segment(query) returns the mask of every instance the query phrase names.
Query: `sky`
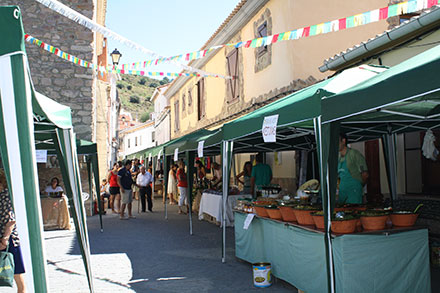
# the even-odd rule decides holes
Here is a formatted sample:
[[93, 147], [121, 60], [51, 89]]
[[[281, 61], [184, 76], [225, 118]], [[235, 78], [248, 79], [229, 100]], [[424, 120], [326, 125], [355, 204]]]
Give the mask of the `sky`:
[[[106, 25], [111, 30], [129, 39], [158, 54], [166, 57], [196, 51], [200, 49], [232, 11], [240, 0], [120, 0], [108, 0], [107, 4]], [[108, 38], [108, 49], [110, 54], [116, 47], [122, 55], [120, 64], [137, 62], [152, 59], [147, 55], [130, 48], [117, 41]], [[175, 65], [169, 64], [149, 67], [149, 71], [180, 72], [181, 68]]]

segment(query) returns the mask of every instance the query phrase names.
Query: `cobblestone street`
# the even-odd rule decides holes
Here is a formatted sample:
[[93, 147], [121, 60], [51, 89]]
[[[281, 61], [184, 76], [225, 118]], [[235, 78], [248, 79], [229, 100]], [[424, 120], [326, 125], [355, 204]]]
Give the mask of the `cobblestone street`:
[[[122, 222], [117, 215], [108, 214], [103, 217], [104, 233], [100, 233], [98, 216], [88, 218], [88, 223], [91, 246], [95, 291], [100, 292], [246, 292], [261, 290], [253, 286], [251, 265], [236, 259], [234, 255], [234, 228], [227, 228], [227, 261], [224, 265], [221, 261], [221, 229], [213, 224], [199, 220], [193, 214], [194, 236], [189, 235], [188, 216], [178, 215], [176, 206], [169, 206], [169, 220], [164, 220], [163, 205], [156, 199], [153, 213], [137, 213], [137, 202], [134, 202], [134, 214], [137, 218]], [[84, 269], [74, 231], [49, 231], [44, 233], [48, 264], [49, 285], [52, 292], [89, 292]], [[295, 288], [279, 279], [272, 287], [265, 290], [272, 292], [296, 292]]]

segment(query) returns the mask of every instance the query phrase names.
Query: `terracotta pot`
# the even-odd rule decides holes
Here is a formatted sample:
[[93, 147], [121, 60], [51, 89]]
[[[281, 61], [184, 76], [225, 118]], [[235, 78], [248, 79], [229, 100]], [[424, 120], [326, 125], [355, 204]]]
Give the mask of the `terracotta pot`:
[[324, 216], [322, 215], [312, 215], [313, 220], [315, 224], [316, 228], [324, 230], [325, 226], [324, 221]]
[[360, 221], [361, 219], [362, 226], [364, 230], [372, 231], [385, 229], [386, 222], [388, 218], [388, 215], [384, 215], [382, 216], [361, 216]]
[[357, 232], [361, 232], [362, 230], [362, 226], [361, 221], [360, 219], [356, 219], [356, 230]]
[[358, 219], [352, 219], [350, 220], [336, 221], [332, 221], [332, 226], [331, 230], [336, 233], [345, 234], [353, 233], [356, 231], [356, 227]]
[[402, 227], [409, 227], [414, 226], [419, 214], [412, 214], [407, 213], [409, 214], [392, 214], [390, 215], [393, 226]]
[[293, 207], [281, 206], [280, 205], [279, 210], [280, 210], [283, 221], [290, 222], [296, 222], [297, 220], [293, 209], [291, 208]]
[[266, 208], [266, 211], [271, 219], [278, 220], [282, 220], [282, 215], [279, 209], [277, 207], [276, 209], [272, 208]]
[[254, 206], [255, 211], [258, 216], [263, 217], [269, 218], [269, 216], [266, 209], [263, 207], [258, 206]]
[[315, 224], [311, 215], [312, 212], [317, 212], [313, 210], [304, 210], [294, 209], [295, 215], [298, 223], [302, 225], [305, 225], [314, 226]]

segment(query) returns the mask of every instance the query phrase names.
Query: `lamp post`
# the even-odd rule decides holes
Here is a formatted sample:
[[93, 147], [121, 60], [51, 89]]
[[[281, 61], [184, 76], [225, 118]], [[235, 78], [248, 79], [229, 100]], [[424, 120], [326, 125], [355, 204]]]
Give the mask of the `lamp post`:
[[118, 65], [120, 58], [121, 56], [122, 58], [122, 54], [115, 48], [111, 54], [110, 54], [111, 56], [113, 65], [116, 66]]
[[[110, 86], [111, 84], [110, 93], [111, 108], [110, 119], [110, 129], [109, 138], [112, 138], [109, 145], [111, 149], [111, 162], [109, 168], [112, 168], [113, 164], [117, 161], [118, 153], [119, 128], [118, 122], [119, 114], [119, 106], [118, 95], [116, 86], [116, 82], [121, 78], [119, 76], [114, 70], [110, 76]], [[122, 55], [119, 51], [115, 48], [110, 55], [112, 59], [113, 67], [116, 68]]]

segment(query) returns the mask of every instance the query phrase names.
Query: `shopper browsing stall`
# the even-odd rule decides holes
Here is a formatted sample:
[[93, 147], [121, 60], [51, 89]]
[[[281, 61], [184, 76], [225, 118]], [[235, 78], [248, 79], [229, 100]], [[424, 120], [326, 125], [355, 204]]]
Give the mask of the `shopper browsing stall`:
[[[243, 171], [239, 173], [236, 177], [237, 181], [239, 181], [243, 186], [243, 190], [242, 190], [244, 194], [250, 194], [251, 192], [251, 183], [252, 167], [252, 163], [249, 161], [245, 163], [243, 167]], [[243, 177], [243, 180], [240, 180], [241, 177]]]
[[142, 212], [146, 212], [146, 200], [147, 198], [148, 206], [148, 210], [153, 213], [152, 209], [153, 205], [152, 200], [152, 189], [150, 185], [153, 179], [151, 173], [146, 171], [145, 167], [141, 165], [140, 169], [140, 173], [138, 174], [136, 184], [139, 189], [141, 202], [142, 210]]
[[179, 168], [177, 171], [177, 175], [179, 194], [180, 192], [179, 205], [179, 214], [185, 213], [184, 214], [188, 213], [182, 210], [182, 206], [185, 204], [187, 208], [187, 212], [189, 209], [187, 199], [188, 184], [187, 180], [187, 176], [185, 170], [185, 164], [183, 161], [179, 161]]
[[369, 175], [367, 165], [364, 157], [360, 152], [347, 146], [347, 138], [345, 134], [340, 134], [339, 141], [338, 175], [340, 180], [339, 187], [339, 203], [361, 204], [363, 201], [363, 186], [365, 185]]
[[62, 193], [63, 192], [63, 188], [59, 185], [59, 180], [57, 177], [53, 177], [51, 180], [51, 181], [50, 185], [47, 186], [45, 190], [45, 193], [49, 195], [54, 194]]
[[263, 153], [258, 153], [256, 157], [256, 165], [252, 168], [251, 179], [251, 195], [255, 195], [257, 189], [259, 189], [270, 184], [272, 180], [272, 172], [271, 167], [267, 164], [263, 163]]

